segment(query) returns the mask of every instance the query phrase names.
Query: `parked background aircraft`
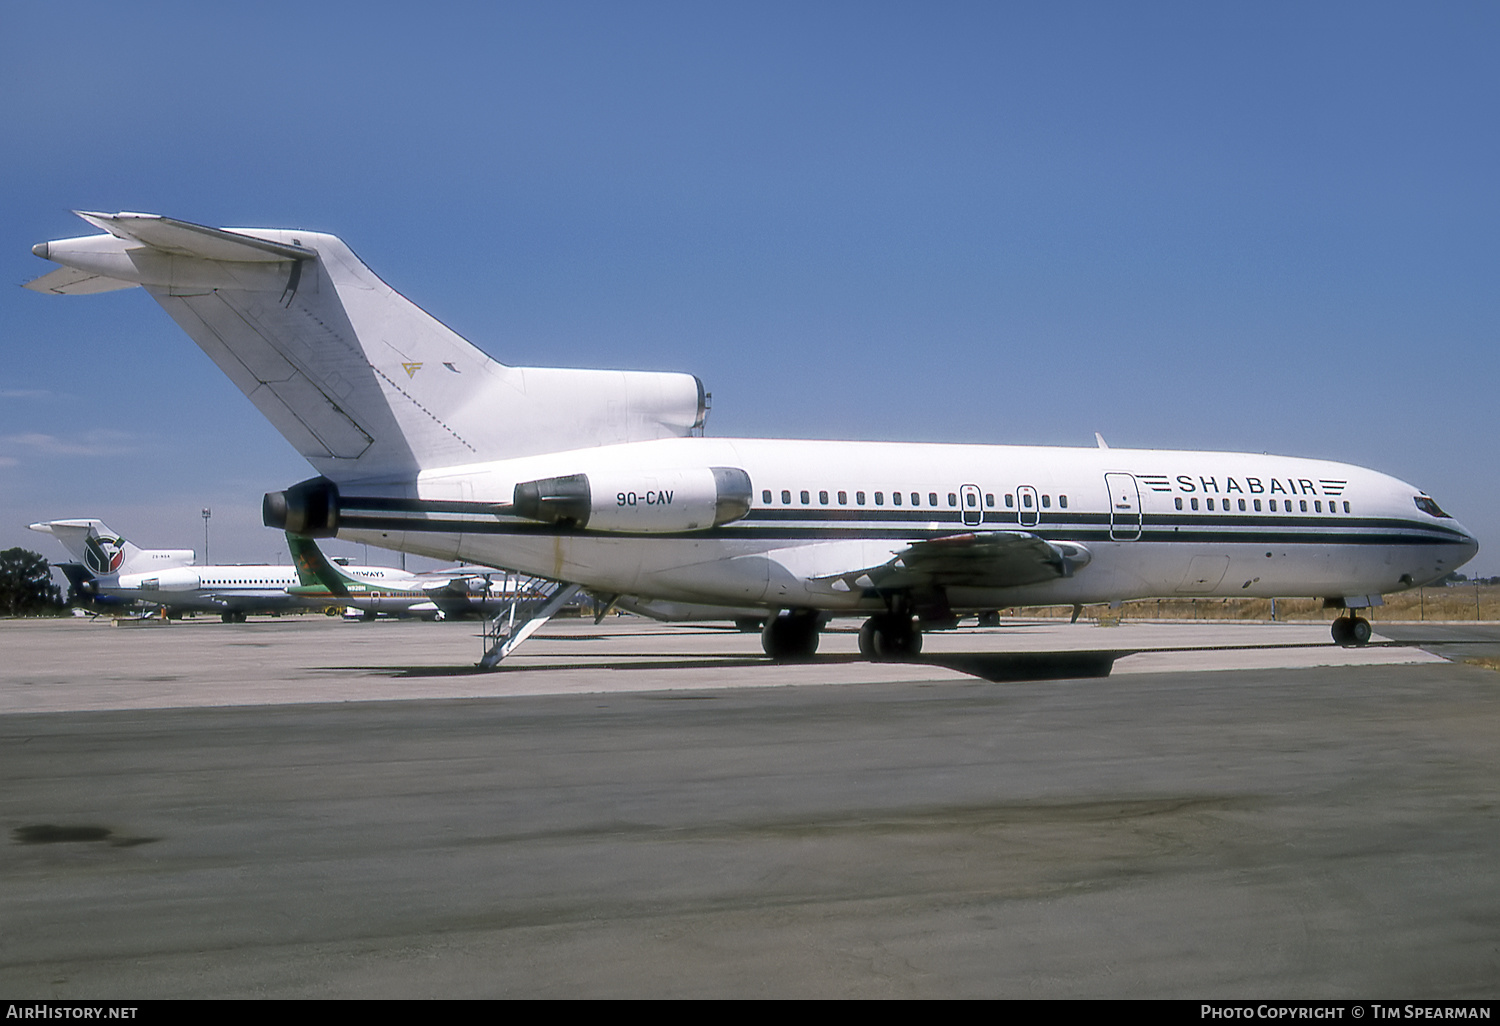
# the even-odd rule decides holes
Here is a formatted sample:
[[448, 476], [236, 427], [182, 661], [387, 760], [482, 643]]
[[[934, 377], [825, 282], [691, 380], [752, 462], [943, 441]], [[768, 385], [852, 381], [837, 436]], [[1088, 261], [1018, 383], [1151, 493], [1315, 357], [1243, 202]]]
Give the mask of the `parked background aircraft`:
[[[225, 622], [243, 622], [249, 614], [344, 607], [344, 603], [328, 595], [292, 595], [287, 589], [298, 584], [297, 572], [292, 566], [270, 565], [193, 566], [194, 551], [186, 549], [142, 550], [96, 519], [50, 521], [29, 525], [32, 530], [53, 535], [71, 552], [84, 572], [77, 587], [103, 605], [158, 607], [174, 618], [190, 612], [218, 613]], [[364, 581], [404, 581], [415, 576], [391, 567], [351, 566], [346, 571]]]
[[287, 590], [295, 596], [339, 604], [365, 612], [370, 617], [383, 613], [391, 615], [415, 615], [458, 619], [492, 616], [525, 594], [526, 582], [515, 580], [494, 581], [495, 574], [485, 569], [463, 568], [380, 578], [361, 576], [340, 562], [327, 558], [312, 539], [286, 533], [286, 539], [299, 582]]
[[[945, 624], [958, 614], [1015, 605], [1099, 602], [1158, 596], [1310, 596], [1350, 610], [1378, 603], [1380, 595], [1442, 577], [1474, 556], [1478, 543], [1428, 496], [1401, 480], [1348, 464], [1264, 455], [1178, 451], [697, 438], [705, 413], [703, 384], [688, 374], [507, 367], [494, 361], [383, 283], [334, 235], [279, 229], [220, 230], [152, 215], [80, 213], [107, 234], [37, 244], [33, 253], [64, 265], [27, 287], [60, 295], [143, 286], [321, 474], [265, 499], [265, 523], [314, 538], [334, 536], [441, 558], [484, 563], [643, 599], [766, 609], [763, 647], [773, 657], [809, 654], [827, 615], [866, 615], [860, 648], [874, 656], [918, 651], [923, 624]], [[1334, 622], [1335, 641], [1363, 642], [1370, 625], [1352, 612]]]
[[98, 609], [126, 609], [135, 603], [133, 598], [101, 593], [97, 584], [101, 578], [115, 579], [120, 575], [139, 574], [191, 565], [195, 560], [195, 551], [190, 549], [169, 549], [143, 550], [126, 540], [98, 519], [73, 519], [31, 524], [30, 529], [55, 536], [77, 562], [53, 564], [69, 581], [71, 598]]

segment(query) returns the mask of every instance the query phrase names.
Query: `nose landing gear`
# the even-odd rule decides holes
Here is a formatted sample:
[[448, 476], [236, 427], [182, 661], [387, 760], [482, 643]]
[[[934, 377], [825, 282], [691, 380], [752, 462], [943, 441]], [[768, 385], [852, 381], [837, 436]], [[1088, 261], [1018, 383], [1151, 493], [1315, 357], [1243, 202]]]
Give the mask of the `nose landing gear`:
[[1351, 614], [1333, 619], [1331, 627], [1331, 634], [1335, 644], [1347, 646], [1362, 646], [1370, 640], [1372, 633], [1371, 624], [1363, 618]]

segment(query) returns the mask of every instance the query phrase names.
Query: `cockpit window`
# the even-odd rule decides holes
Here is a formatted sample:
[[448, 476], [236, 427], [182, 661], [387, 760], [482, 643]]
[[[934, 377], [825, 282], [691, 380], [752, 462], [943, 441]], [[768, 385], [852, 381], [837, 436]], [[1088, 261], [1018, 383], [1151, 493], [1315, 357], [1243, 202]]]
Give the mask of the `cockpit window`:
[[1440, 518], [1451, 519], [1451, 516], [1441, 509], [1434, 500], [1427, 496], [1423, 495], [1414, 496], [1414, 502], [1417, 508], [1423, 512], [1435, 517]]

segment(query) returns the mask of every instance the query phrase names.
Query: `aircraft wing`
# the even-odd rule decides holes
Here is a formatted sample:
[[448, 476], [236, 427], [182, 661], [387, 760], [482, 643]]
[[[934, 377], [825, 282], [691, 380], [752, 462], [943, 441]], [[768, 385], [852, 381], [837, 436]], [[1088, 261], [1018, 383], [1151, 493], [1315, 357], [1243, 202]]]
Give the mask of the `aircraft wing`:
[[1018, 531], [963, 533], [917, 542], [901, 550], [885, 563], [837, 573], [819, 575], [821, 579], [841, 581], [845, 588], [872, 588], [888, 589], [943, 587], [1001, 588], [1033, 584], [1061, 577], [1070, 577], [1092, 558], [1086, 548], [1075, 543], [1049, 541], [1031, 533]]

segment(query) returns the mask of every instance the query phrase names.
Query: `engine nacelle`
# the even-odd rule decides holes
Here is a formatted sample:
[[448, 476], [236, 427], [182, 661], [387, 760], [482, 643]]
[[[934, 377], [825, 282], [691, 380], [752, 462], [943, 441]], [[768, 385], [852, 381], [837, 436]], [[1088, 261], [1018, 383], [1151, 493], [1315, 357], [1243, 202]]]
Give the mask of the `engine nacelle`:
[[749, 475], [740, 468], [717, 467], [686, 469], [626, 469], [555, 477], [516, 484], [513, 497], [514, 514], [528, 519], [593, 531], [627, 533], [672, 533], [703, 530], [742, 519], [752, 506], [753, 491]]
[[265, 526], [312, 538], [327, 538], [336, 536], [339, 522], [339, 492], [337, 486], [327, 478], [319, 477], [299, 483], [282, 492], [266, 493], [263, 499], [263, 522]]
[[196, 569], [184, 567], [139, 574], [123, 575], [119, 578], [118, 586], [123, 589], [137, 589], [143, 592], [182, 592], [195, 590], [201, 587], [201, 580]]

